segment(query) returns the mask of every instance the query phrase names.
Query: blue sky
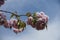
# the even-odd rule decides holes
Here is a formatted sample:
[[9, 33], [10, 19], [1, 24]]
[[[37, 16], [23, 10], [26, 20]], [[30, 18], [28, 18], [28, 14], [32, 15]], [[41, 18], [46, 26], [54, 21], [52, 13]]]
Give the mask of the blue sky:
[[[59, 19], [60, 15], [60, 5], [59, 0], [7, 0], [5, 3], [0, 9], [14, 12], [15, 11], [17, 11], [19, 15], [20, 14], [26, 14], [26, 12], [33, 12], [31, 13], [37, 12], [44, 11], [49, 17], [48, 30], [44, 29], [44, 30], [37, 31], [37, 30], [28, 25], [25, 27], [27, 27], [23, 32], [16, 35], [12, 30], [8, 29], [6, 29], [2, 26], [0, 26], [0, 40], [60, 40], [60, 30], [59, 32], [60, 28], [60, 17]], [[22, 17], [20, 17], [24, 20], [26, 20], [26, 18]], [[11, 14], [5, 14], [8, 15], [7, 17], [9, 20], [9, 15]]]

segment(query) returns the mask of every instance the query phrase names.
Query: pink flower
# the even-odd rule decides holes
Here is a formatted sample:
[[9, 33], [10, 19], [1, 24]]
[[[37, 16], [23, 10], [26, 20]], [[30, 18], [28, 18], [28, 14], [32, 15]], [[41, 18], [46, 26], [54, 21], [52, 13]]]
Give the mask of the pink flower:
[[30, 25], [32, 24], [33, 17], [29, 16], [31, 17], [28, 17], [27, 24]]
[[46, 15], [45, 14], [46, 20], [45, 18], [47, 24], [49, 17]]
[[6, 15], [2, 15], [4, 14], [1, 12], [0, 13], [0, 18], [5, 19], [6, 19]]
[[13, 30], [16, 34], [22, 32], [23, 30], [23, 28], [17, 29], [18, 28], [13, 28]]
[[40, 20], [41, 21], [37, 21], [35, 25], [37, 30], [43, 30], [45, 27], [45, 23], [44, 22]]
[[31, 27], [35, 28], [35, 25], [32, 21], [34, 20], [33, 17], [29, 16], [31, 17], [28, 17], [27, 24], [33, 26]]
[[12, 28], [12, 25], [9, 20], [5, 20], [3, 25], [4, 25], [5, 28]]
[[38, 12], [36, 12], [36, 16], [37, 18], [41, 18], [40, 13]]
[[6, 20], [6, 16], [2, 14], [4, 13], [0, 12], [0, 25], [4, 24], [4, 20]]
[[40, 16], [41, 16], [43, 21], [46, 23], [47, 22], [49, 18], [48, 17], [44, 12], [40, 12]]
[[10, 19], [10, 24], [13, 26], [11, 27], [18, 28], [17, 21], [17, 19]]
[[19, 30], [13, 30], [16, 34], [20, 32]]
[[4, 26], [5, 28], [9, 28], [8, 21], [6, 19], [4, 22]]

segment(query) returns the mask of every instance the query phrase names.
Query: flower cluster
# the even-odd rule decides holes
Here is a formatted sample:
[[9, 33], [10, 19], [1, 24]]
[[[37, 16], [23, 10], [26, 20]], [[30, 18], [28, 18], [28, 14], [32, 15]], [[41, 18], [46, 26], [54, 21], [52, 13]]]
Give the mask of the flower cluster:
[[22, 32], [24, 29], [26, 25], [25, 23], [20, 20], [12, 19], [11, 19], [9, 23], [10, 23], [10, 29], [12, 26], [13, 31], [16, 33]]
[[14, 19], [6, 20], [6, 16], [4, 15], [2, 14], [4, 13], [0, 13], [0, 25], [2, 25], [6, 28], [14, 29], [12, 30], [16, 33], [22, 32], [25, 28], [26, 26], [25, 22], [24, 22], [20, 20]]
[[32, 27], [37, 29], [38, 30], [42, 30], [46, 27], [45, 26], [47, 27], [47, 23], [49, 18], [48, 18], [47, 14], [46, 16], [44, 12], [39, 12], [41, 13], [37, 12], [35, 13], [31, 16], [28, 17], [27, 24], [32, 26]]

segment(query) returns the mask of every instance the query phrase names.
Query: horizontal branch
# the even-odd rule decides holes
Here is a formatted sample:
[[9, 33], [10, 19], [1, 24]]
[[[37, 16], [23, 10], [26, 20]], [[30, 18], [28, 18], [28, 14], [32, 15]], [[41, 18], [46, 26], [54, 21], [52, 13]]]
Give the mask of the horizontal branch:
[[5, 10], [0, 10], [2, 12], [8, 13], [12, 14], [16, 16], [27, 16], [25, 15], [18, 15], [12, 12], [4, 11]]
[[3, 11], [5, 10], [0, 10], [2, 12], [11, 13], [13, 12]]

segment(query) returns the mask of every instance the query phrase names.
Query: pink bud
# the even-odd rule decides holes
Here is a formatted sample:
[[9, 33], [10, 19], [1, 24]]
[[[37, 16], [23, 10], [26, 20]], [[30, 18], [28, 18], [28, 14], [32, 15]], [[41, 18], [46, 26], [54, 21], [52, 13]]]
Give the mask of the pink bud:
[[16, 21], [13, 21], [13, 27], [18, 29], [18, 26]]
[[16, 30], [15, 30], [13, 30], [16, 34], [20, 32]]
[[13, 31], [16, 33], [22, 32], [22, 29], [19, 29], [13, 28]]
[[4, 26], [5, 28], [9, 28], [8, 23], [7, 21], [4, 21]]
[[30, 25], [32, 24], [33, 17], [28, 17], [27, 24]]

